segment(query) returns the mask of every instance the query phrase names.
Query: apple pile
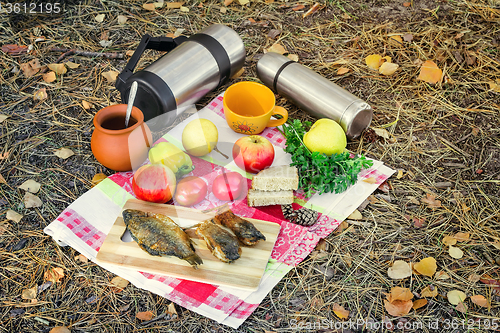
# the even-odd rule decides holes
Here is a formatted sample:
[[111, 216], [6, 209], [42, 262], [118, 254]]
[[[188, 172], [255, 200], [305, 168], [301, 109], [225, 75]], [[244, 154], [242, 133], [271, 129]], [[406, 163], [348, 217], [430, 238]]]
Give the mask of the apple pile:
[[[201, 177], [189, 176], [180, 179], [187, 172], [180, 172], [185, 170], [189, 173], [194, 168], [189, 157], [180, 155], [185, 153], [181, 151], [175, 151], [176, 147], [163, 142], [154, 146], [150, 151], [150, 161], [154, 163], [141, 166], [135, 173], [132, 182], [132, 188], [137, 198], [154, 203], [165, 203], [174, 198], [179, 205], [186, 206], [191, 206], [199, 203], [205, 199], [208, 191], [207, 183]], [[257, 173], [273, 164], [275, 153], [274, 148], [270, 141], [258, 134], [242, 137], [235, 142], [231, 153], [237, 166], [246, 172]], [[217, 142], [217, 128], [207, 119], [197, 119], [186, 126], [183, 132], [183, 145], [187, 153], [193, 156], [202, 156], [208, 154], [211, 150], [215, 150], [213, 141]], [[212, 185], [212, 192], [217, 199], [225, 201], [232, 201], [238, 199], [245, 191], [247, 179], [237, 172], [227, 172], [220, 175], [215, 178]], [[190, 124], [202, 120], [201, 124], [209, 129], [204, 131], [197, 127], [195, 132]], [[204, 148], [203, 155], [199, 155], [201, 150], [193, 137], [198, 134], [198, 140]]]

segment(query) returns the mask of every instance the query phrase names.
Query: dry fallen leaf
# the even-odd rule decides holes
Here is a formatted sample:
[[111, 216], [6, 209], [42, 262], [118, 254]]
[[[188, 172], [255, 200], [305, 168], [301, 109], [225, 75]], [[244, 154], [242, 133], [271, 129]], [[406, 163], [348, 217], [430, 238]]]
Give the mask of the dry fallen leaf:
[[129, 282], [129, 281], [121, 277], [117, 276], [111, 280], [111, 284], [115, 287], [121, 290], [122, 290], [128, 286]]
[[11, 116], [8, 115], [0, 114], [0, 123], [1, 123], [5, 120]]
[[297, 11], [301, 10], [305, 8], [305, 6], [301, 4], [298, 4], [293, 7], [292, 8], [293, 11]]
[[454, 236], [455, 239], [460, 242], [465, 242], [469, 241], [470, 235], [470, 233], [457, 232]]
[[337, 75], [342, 75], [347, 73], [351, 70], [348, 68], [344, 67], [340, 67], [337, 71]]
[[43, 80], [47, 83], [50, 83], [56, 80], [56, 75], [54, 71], [51, 71], [47, 73], [42, 75]]
[[473, 295], [475, 296], [471, 296], [470, 298], [473, 303], [481, 307], [485, 307], [485, 308], [489, 307], [489, 305], [488, 301], [484, 296], [480, 295]]
[[421, 203], [422, 202], [427, 204], [429, 208], [436, 208], [441, 207], [441, 202], [440, 200], [436, 200], [436, 196], [432, 194], [428, 193], [426, 193], [426, 197], [421, 199]]
[[401, 46], [403, 43], [402, 37], [399, 35], [395, 35], [390, 37], [389, 38], [389, 44], [395, 45], [397, 46]]
[[26, 53], [28, 49], [28, 46], [22, 45], [10, 44], [6, 44], [1, 47], [1, 49], [2, 51], [8, 54], [13, 55], [20, 55], [18, 54]]
[[150, 311], [146, 311], [144, 312], [139, 312], [136, 314], [136, 318], [138, 318], [140, 320], [147, 321], [152, 319], [153, 317], [153, 313]]
[[30, 77], [34, 76], [35, 74], [39, 72], [42, 66], [40, 65], [39, 60], [36, 58], [26, 63], [21, 63], [20, 68], [23, 72], [24, 75], [29, 78]]
[[24, 216], [14, 211], [9, 209], [6, 213], [6, 218], [9, 220], [19, 223], [23, 217]]
[[497, 83], [496, 83], [492, 81], [489, 82], [490, 90], [500, 93], [500, 80], [497, 80]]
[[77, 260], [83, 263], [88, 263], [88, 258], [82, 254], [80, 254], [74, 258], [76, 259], [74, 260]]
[[403, 35], [403, 40], [407, 42], [411, 42], [413, 39], [413, 35], [409, 33]]
[[405, 7], [410, 7], [411, 6], [411, 2], [404, 2], [403, 5]]
[[438, 293], [437, 287], [432, 286], [434, 287], [427, 286], [421, 290], [421, 297], [435, 297], [439, 294]]
[[60, 281], [64, 276], [64, 271], [62, 268], [58, 267], [54, 268], [51, 268], [44, 273], [44, 280], [46, 281], [50, 281], [53, 283], [60, 282]]
[[468, 309], [467, 305], [464, 303], [458, 303], [460, 304], [456, 305], [455, 309], [458, 311], [462, 312], [462, 313], [466, 314]]
[[45, 100], [48, 96], [46, 90], [46, 88], [41, 88], [34, 93], [33, 98], [35, 100], [41, 100], [39, 101]]
[[410, 300], [406, 301], [396, 301], [392, 302], [392, 303], [386, 300], [384, 300], [384, 304], [385, 308], [389, 314], [393, 316], [398, 317], [406, 315], [411, 311], [413, 304], [414, 303]]
[[397, 179], [401, 179], [403, 177], [404, 173], [404, 171], [402, 169], [398, 169], [397, 176], [396, 175]]
[[181, 8], [184, 3], [182, 2], [168, 2], [167, 4], [167, 8], [173, 9], [177, 9]]
[[131, 57], [135, 52], [135, 50], [127, 50], [125, 53], [126, 56]]
[[409, 264], [402, 260], [396, 260], [393, 265], [393, 266], [388, 269], [388, 276], [393, 279], [403, 279], [412, 275], [412, 271], [410, 267]]
[[67, 69], [64, 64], [50, 64], [46, 66], [57, 74], [59, 75], [64, 74], [67, 72]]
[[462, 258], [464, 254], [462, 250], [460, 248], [456, 247], [450, 245], [449, 248], [449, 255], [453, 258], [457, 259], [461, 259]]
[[71, 332], [67, 327], [63, 326], [57, 326], [59, 327], [55, 327], [51, 329], [49, 333], [71, 333]]
[[84, 100], [82, 100], [82, 105], [85, 110], [88, 110], [94, 106], [90, 103]]
[[118, 15], [117, 18], [118, 23], [120, 24], [124, 24], [128, 19], [127, 17], [122, 15]]
[[338, 318], [342, 319], [346, 319], [348, 318], [350, 313], [349, 311], [344, 309], [344, 307], [343, 307], [337, 303], [333, 303], [332, 306], [332, 310]]
[[102, 23], [103, 22], [105, 18], [105, 14], [99, 14], [95, 16], [95, 20], [100, 23]]
[[70, 61], [67, 61], [65, 64], [68, 68], [73, 69], [75, 69], [79, 67], [80, 65], [81, 64], [77, 64]]
[[384, 75], [388, 76], [394, 74], [399, 67], [399, 65], [397, 64], [392, 63], [388, 62], [384, 62], [379, 68], [379, 72]]
[[98, 184], [103, 180], [107, 178], [107, 176], [103, 173], [99, 173], [94, 175], [91, 182], [92, 182], [93, 186], [97, 185]]
[[437, 267], [436, 260], [432, 257], [428, 257], [423, 259], [419, 262], [414, 264], [414, 269], [419, 273], [426, 276], [431, 277], [436, 273]]
[[24, 197], [23, 199], [25, 207], [25, 208], [29, 208], [38, 207], [42, 206], [42, 202], [39, 197], [36, 196], [28, 192], [26, 192]]
[[373, 128], [373, 130], [377, 136], [381, 137], [385, 139], [390, 139], [390, 134], [386, 129], [380, 128]]
[[356, 220], [362, 220], [363, 218], [362, 214], [360, 213], [358, 209], [354, 210], [347, 218], [347, 219]]
[[376, 178], [374, 177], [371, 177], [367, 178], [362, 180], [362, 181], [370, 184], [376, 184], [377, 182]]
[[437, 272], [436, 273], [434, 276], [435, 279], [438, 280], [445, 280], [450, 279], [450, 277], [447, 273], [442, 270]]
[[286, 49], [280, 44], [276, 43], [271, 46], [271, 47], [267, 49], [267, 52], [272, 52], [282, 54], [287, 53]]
[[443, 237], [442, 242], [445, 245], [455, 245], [457, 243], [457, 239], [452, 236], [446, 235], [448, 236]]
[[374, 55], [370, 55], [365, 58], [366, 65], [370, 68], [376, 70], [378, 70], [382, 63], [382, 57], [378, 54], [372, 54]]
[[33, 288], [23, 290], [22, 293], [21, 298], [23, 299], [30, 300], [35, 299], [37, 295], [37, 291], [38, 287], [37, 286], [31, 287]]
[[428, 303], [427, 299], [423, 298], [425, 299], [419, 299], [414, 301], [413, 304], [412, 308], [415, 310], [416, 310], [423, 307]]
[[319, 3], [315, 3], [307, 12], [302, 15], [302, 18], [305, 18], [314, 13], [320, 8], [320, 4]]
[[188, 7], [182, 6], [180, 8], [181, 13], [182, 12], [189, 12], [190, 10]]
[[0, 184], [7, 184], [7, 182], [4, 177], [0, 174]]
[[74, 155], [75, 154], [72, 150], [63, 147], [63, 148], [58, 149], [54, 151], [54, 155], [55, 155], [60, 158], [65, 159], [69, 158], [69, 157]]
[[154, 3], [144, 3], [142, 7], [147, 10], [150, 11], [155, 11], [156, 7]]
[[242, 68], [232, 76], [231, 79], [235, 79], [241, 76], [245, 72], [245, 68]]
[[397, 301], [407, 301], [412, 299], [413, 295], [409, 288], [396, 287], [392, 287], [390, 293], [385, 294], [388, 301], [392, 303], [392, 302]]
[[224, 3], [225, 6], [229, 6], [234, 0], [225, 0]]
[[480, 282], [481, 276], [477, 274], [472, 274], [468, 277], [468, 281], [474, 283], [478, 282], [479, 280]]
[[244, 5], [245, 5], [251, 1], [249, 0], [238, 0], [239, 4], [243, 6]]
[[119, 72], [115, 71], [106, 71], [108, 72], [103, 72], [102, 75], [108, 82], [109, 83], [113, 83], [115, 82], [117, 77], [119, 74]]
[[454, 305], [457, 305], [464, 302], [467, 297], [465, 293], [461, 291], [457, 290], [452, 290], [447, 293], [447, 297], [449, 302]]
[[24, 181], [20, 186], [17, 187], [19, 188], [32, 193], [37, 193], [39, 190], [41, 186], [41, 184], [31, 179]]
[[287, 57], [292, 60], [296, 62], [298, 62], [299, 58], [300, 57], [296, 54], [289, 54]]
[[437, 64], [430, 60], [427, 60], [422, 64], [420, 72], [418, 79], [429, 83], [434, 84], [440, 81], [441, 79], [442, 74], [442, 70], [438, 68]]

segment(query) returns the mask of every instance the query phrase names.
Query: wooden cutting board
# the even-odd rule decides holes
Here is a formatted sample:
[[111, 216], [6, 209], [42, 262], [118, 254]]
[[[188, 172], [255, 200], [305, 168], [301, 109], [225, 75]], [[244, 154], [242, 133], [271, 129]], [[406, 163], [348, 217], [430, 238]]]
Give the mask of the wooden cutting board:
[[[156, 273], [183, 279], [250, 290], [257, 290], [281, 227], [276, 223], [261, 220], [246, 218], [266, 237], [266, 241], [261, 241], [252, 247], [241, 245], [242, 253], [239, 259], [230, 264], [224, 263], [212, 255], [208, 249], [205, 242], [197, 236], [194, 229], [187, 229], [186, 232], [193, 241], [196, 252], [203, 260], [203, 264], [194, 269], [185, 261], [172, 256], [166, 257], [152, 256], [140, 248], [135, 241], [125, 242], [121, 240], [126, 228], [123, 219], [120, 215], [116, 220], [100, 249], [96, 258], [98, 262], [117, 265], [150, 273]], [[137, 209], [143, 211], [163, 214], [168, 216], [183, 228], [192, 226], [214, 216], [215, 212], [203, 213], [199, 210], [177, 206], [151, 203], [135, 199], [129, 199], [122, 209]]]

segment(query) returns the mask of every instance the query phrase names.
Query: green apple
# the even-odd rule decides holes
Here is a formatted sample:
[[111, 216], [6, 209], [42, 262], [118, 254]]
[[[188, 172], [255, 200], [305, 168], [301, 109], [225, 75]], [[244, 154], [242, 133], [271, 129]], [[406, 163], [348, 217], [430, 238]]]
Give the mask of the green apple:
[[303, 141], [307, 148], [312, 152], [326, 153], [326, 155], [339, 154], [344, 152], [347, 144], [347, 139], [344, 131], [340, 125], [332, 119], [324, 118], [316, 121], [304, 136]]

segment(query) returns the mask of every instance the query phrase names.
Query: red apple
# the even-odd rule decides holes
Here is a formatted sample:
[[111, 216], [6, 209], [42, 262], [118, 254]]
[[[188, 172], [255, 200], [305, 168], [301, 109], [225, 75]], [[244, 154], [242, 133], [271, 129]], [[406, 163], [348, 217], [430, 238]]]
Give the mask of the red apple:
[[176, 187], [176, 178], [171, 169], [162, 164], [148, 164], [139, 168], [134, 174], [132, 182], [132, 189], [138, 199], [156, 203], [165, 203], [171, 199]]
[[212, 191], [218, 200], [229, 201], [235, 200], [241, 195], [246, 184], [246, 180], [237, 172], [229, 172], [227, 173], [223, 173], [215, 178], [212, 184]]
[[272, 165], [275, 153], [274, 148], [270, 141], [263, 137], [258, 135], [252, 135], [250, 136], [242, 137], [235, 142], [232, 152], [233, 158], [236, 164], [242, 169], [248, 172], [256, 173]]

